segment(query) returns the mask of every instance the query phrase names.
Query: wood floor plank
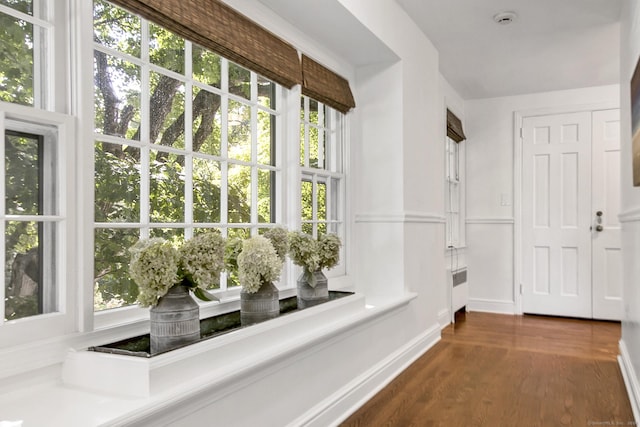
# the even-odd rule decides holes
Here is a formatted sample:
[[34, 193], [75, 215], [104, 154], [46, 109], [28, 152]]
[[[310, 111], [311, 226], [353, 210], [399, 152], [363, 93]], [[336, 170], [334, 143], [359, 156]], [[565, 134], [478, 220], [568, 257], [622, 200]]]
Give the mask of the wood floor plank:
[[346, 427], [363, 426], [543, 426], [635, 425], [616, 357], [620, 331], [619, 323], [531, 316], [509, 316], [480, 313], [467, 313], [465, 320], [445, 329], [440, 342], [414, 363], [341, 425]]

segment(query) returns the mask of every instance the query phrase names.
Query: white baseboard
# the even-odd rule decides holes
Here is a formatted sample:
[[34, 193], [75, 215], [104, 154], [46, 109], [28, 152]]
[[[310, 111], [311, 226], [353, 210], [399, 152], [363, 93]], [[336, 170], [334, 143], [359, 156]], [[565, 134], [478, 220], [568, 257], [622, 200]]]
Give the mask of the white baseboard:
[[620, 355], [618, 356], [618, 360], [631, 406], [636, 424], [640, 419], [640, 384], [634, 368], [631, 361], [625, 342], [620, 339], [619, 344]]
[[438, 322], [440, 326], [440, 329], [444, 329], [446, 327], [450, 324], [451, 324], [451, 317], [450, 310], [448, 308], [441, 310], [438, 314]]
[[324, 427], [338, 425], [363, 405], [440, 340], [440, 324], [435, 324], [425, 332], [377, 364], [333, 394], [320, 402], [304, 414], [288, 425], [290, 426]]
[[487, 312], [491, 313], [506, 314], [515, 314], [516, 312], [515, 302], [513, 301], [502, 300], [480, 299], [469, 298], [467, 307], [468, 311]]

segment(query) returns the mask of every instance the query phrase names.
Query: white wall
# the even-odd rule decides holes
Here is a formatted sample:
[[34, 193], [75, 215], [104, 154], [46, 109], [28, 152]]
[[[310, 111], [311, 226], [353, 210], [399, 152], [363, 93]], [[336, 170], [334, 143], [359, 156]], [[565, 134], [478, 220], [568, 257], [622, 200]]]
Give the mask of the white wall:
[[607, 103], [618, 105], [619, 85], [607, 86], [507, 97], [466, 101], [465, 108], [467, 142], [466, 163], [467, 189], [466, 193], [468, 262], [470, 289], [470, 309], [510, 313], [517, 312], [514, 290], [514, 218], [514, 113], [536, 110], [572, 108]]
[[622, 25], [621, 34], [621, 85], [620, 89], [621, 107], [621, 150], [622, 154], [621, 171], [621, 209], [623, 268], [623, 286], [624, 318], [622, 324], [621, 357], [623, 370], [636, 420], [640, 420], [638, 408], [640, 401], [640, 389], [639, 385], [640, 363], [640, 266], [638, 260], [640, 256], [640, 188], [632, 186], [632, 169], [631, 156], [632, 148], [630, 96], [629, 84], [638, 59], [640, 55], [640, 6], [637, 1], [625, 0], [621, 14]]

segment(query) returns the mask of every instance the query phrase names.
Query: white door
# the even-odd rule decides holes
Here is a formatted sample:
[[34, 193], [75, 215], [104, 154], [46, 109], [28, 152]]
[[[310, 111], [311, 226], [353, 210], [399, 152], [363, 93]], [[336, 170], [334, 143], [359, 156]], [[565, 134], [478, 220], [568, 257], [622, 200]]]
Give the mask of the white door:
[[527, 313], [619, 320], [621, 316], [620, 283], [620, 246], [617, 219], [619, 199], [619, 119], [617, 110], [573, 113], [523, 118], [522, 231], [522, 310]]
[[592, 317], [591, 274], [591, 165], [591, 112], [583, 112], [550, 116], [528, 117], [523, 120], [522, 254], [523, 312], [528, 313], [582, 317]]
[[620, 320], [623, 312], [622, 293], [620, 225], [618, 219], [620, 204], [620, 117], [619, 110], [605, 110], [593, 112], [593, 127], [592, 186], [593, 190], [592, 203], [592, 270], [593, 292], [593, 318], [613, 320]]

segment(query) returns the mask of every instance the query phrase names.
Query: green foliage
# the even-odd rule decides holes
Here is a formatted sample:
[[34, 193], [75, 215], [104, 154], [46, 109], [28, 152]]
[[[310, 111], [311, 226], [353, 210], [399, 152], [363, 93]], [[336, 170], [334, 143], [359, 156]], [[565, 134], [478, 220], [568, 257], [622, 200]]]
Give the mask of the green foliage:
[[[34, 85], [34, 72], [33, 49], [34, 29], [33, 25], [5, 14], [0, 13], [0, 52], [0, 101], [10, 102], [25, 105], [33, 105], [34, 101], [33, 89]], [[12, 1], [8, 6], [25, 11], [29, 6], [24, 2]]]

